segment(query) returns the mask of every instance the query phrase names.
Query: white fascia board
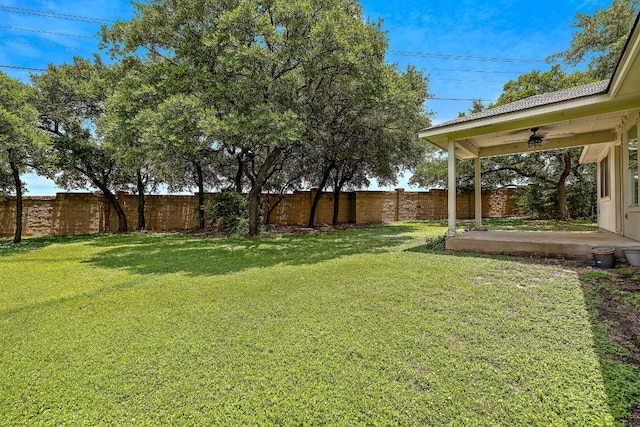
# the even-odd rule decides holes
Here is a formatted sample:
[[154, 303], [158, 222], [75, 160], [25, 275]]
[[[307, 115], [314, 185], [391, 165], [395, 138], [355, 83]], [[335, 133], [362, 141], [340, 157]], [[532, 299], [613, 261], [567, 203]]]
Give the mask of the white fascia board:
[[[607, 102], [611, 99], [609, 94], [600, 94], [574, 100], [537, 107], [517, 112], [507, 113], [492, 117], [465, 122], [431, 130], [425, 129], [418, 133], [418, 137], [426, 139], [438, 146], [438, 136], [455, 134], [454, 138], [457, 139], [473, 136], [466, 131], [476, 130], [481, 127], [485, 128], [500, 125], [505, 125], [511, 122], [524, 121], [525, 123], [520, 123], [517, 127], [527, 127], [526, 122], [533, 126], [544, 124], [537, 121], [538, 117], [558, 114], [558, 120], [549, 121], [546, 117], [547, 122], [560, 121], [572, 118], [571, 110], [605, 106]], [[492, 133], [490, 131], [483, 131], [482, 134]]]
[[634, 38], [629, 44], [623, 53], [623, 56], [610, 84], [609, 93], [611, 97], [615, 97], [618, 93], [623, 83], [630, 72], [633, 71], [633, 66], [638, 55], [640, 47], [640, 40], [639, 31], [635, 31], [633, 34]]

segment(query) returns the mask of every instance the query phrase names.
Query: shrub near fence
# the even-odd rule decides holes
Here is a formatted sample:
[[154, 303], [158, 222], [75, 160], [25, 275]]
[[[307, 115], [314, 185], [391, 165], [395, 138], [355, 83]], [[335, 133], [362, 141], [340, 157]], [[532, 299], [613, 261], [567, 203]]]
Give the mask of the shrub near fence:
[[[107, 201], [101, 195], [92, 193], [59, 193], [55, 196], [45, 197], [25, 197], [23, 216], [24, 235], [31, 236], [60, 235], [116, 231], [118, 222], [116, 214]], [[364, 191], [346, 192], [341, 195], [339, 217], [339, 223], [373, 224], [399, 221], [441, 219], [447, 218], [447, 192], [443, 190], [434, 190], [422, 192], [407, 192], [402, 189], [391, 191]], [[193, 195], [148, 195], [146, 205], [146, 225], [148, 230], [178, 230], [197, 228], [197, 197]], [[270, 217], [270, 223], [277, 225], [306, 225], [315, 191], [299, 191], [285, 195], [274, 209]], [[482, 194], [483, 217], [505, 217], [515, 214], [514, 191], [509, 188]], [[7, 237], [14, 235], [15, 201], [11, 198], [0, 203], [0, 236]], [[315, 220], [316, 224], [331, 223], [333, 212], [333, 194], [326, 193], [320, 198]], [[473, 218], [475, 199], [474, 193], [460, 193], [457, 197], [457, 216], [461, 219]], [[121, 193], [118, 196], [126, 213], [130, 229], [135, 229], [137, 224], [137, 200], [135, 195]], [[276, 203], [278, 196], [264, 195], [264, 219], [268, 209]]]

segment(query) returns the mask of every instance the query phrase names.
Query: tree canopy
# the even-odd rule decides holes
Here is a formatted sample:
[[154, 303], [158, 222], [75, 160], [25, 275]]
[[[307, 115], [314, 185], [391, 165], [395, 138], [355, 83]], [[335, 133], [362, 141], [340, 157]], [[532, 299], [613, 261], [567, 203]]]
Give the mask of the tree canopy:
[[49, 162], [41, 171], [65, 189], [98, 188], [117, 213], [120, 232], [130, 228], [117, 193], [130, 190], [138, 194], [138, 228], [144, 229], [145, 194], [163, 185], [171, 191], [197, 188], [199, 204], [197, 215], [200, 228], [205, 227], [205, 193], [211, 189], [230, 190], [246, 194], [250, 234], [258, 234], [264, 191], [280, 192], [305, 187], [331, 188], [337, 196], [343, 189], [366, 185], [374, 178], [383, 183], [394, 183], [400, 172], [414, 167], [424, 148], [415, 135], [415, 128], [429, 125], [429, 114], [423, 105], [429, 96], [427, 78], [411, 66], [404, 70], [384, 61], [388, 41], [380, 23], [364, 18], [359, 2], [352, 0], [156, 0], [135, 2], [133, 19], [103, 27], [102, 47], [108, 49], [112, 61], [105, 64], [97, 54], [93, 61], [76, 57], [72, 64], [50, 65], [45, 73], [32, 77], [33, 103], [38, 113], [38, 125], [51, 142]]
[[589, 62], [586, 73], [594, 80], [601, 80], [610, 78], [616, 66], [630, 32], [639, 9], [640, 0], [613, 0], [609, 7], [596, 10], [592, 15], [577, 13], [572, 27], [576, 29], [571, 40], [570, 47], [566, 50], [552, 55], [549, 60], [560, 60], [564, 63], [573, 66], [577, 65], [585, 60]]
[[30, 103], [33, 94], [31, 88], [16, 80], [11, 78], [4, 73], [0, 72], [0, 195], [9, 193], [16, 195], [16, 224], [14, 238], [14, 243], [20, 243], [22, 236], [22, 197], [24, 185], [20, 176], [29, 169], [33, 169], [37, 165], [38, 161], [42, 162], [46, 151], [46, 139], [38, 128], [37, 113]]
[[[159, 0], [151, 3], [133, 3], [137, 13], [131, 21], [117, 23], [103, 31], [105, 46], [109, 46], [115, 59], [138, 58], [142, 48], [144, 68], [156, 73], [155, 87], [160, 94], [151, 104], [132, 113], [141, 137], [163, 157], [165, 165], [172, 163], [184, 171], [192, 168], [201, 195], [206, 187], [232, 183], [236, 191], [248, 191], [250, 234], [257, 234], [262, 192], [273, 181], [290, 183], [291, 179], [277, 176], [287, 172], [297, 174], [299, 184], [315, 181], [313, 168], [283, 168], [286, 159], [317, 159], [318, 151], [348, 154], [352, 159], [340, 158], [341, 171], [346, 172], [336, 182], [365, 183], [370, 176], [393, 180], [392, 173], [410, 160], [403, 153], [418, 150], [415, 135], [406, 132], [425, 120], [423, 105], [426, 95], [426, 80], [412, 69], [403, 73], [384, 63], [386, 39], [379, 23], [365, 20], [358, 2], [350, 0], [296, 1], [272, 0], [268, 1], [244, 0], [229, 2], [218, 0], [194, 0], [182, 2]], [[169, 184], [184, 181], [174, 169], [165, 179]]]
[[127, 219], [116, 195], [118, 190], [126, 189], [129, 183], [123, 163], [117, 163], [113, 147], [106, 143], [97, 132], [98, 123], [104, 114], [104, 103], [111, 89], [114, 77], [113, 70], [96, 57], [94, 62], [80, 58], [75, 58], [74, 63], [57, 66], [50, 65], [44, 74], [32, 77], [36, 92], [34, 102], [39, 114], [40, 128], [48, 133], [52, 142], [51, 161], [46, 174], [60, 186], [69, 189], [79, 189], [91, 186], [99, 189], [104, 195], [116, 211], [119, 223], [118, 231], [128, 231]]

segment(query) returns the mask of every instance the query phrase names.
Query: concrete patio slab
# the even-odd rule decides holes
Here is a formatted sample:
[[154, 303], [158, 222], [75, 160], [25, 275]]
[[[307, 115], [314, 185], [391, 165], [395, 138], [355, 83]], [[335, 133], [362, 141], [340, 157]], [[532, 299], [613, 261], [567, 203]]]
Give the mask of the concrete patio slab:
[[487, 254], [499, 254], [525, 256], [557, 257], [572, 258], [592, 258], [592, 247], [614, 247], [616, 258], [624, 258], [623, 249], [632, 247], [640, 248], [640, 242], [610, 232], [522, 232], [500, 231], [469, 231], [447, 239], [446, 244], [446, 250], [482, 253]]

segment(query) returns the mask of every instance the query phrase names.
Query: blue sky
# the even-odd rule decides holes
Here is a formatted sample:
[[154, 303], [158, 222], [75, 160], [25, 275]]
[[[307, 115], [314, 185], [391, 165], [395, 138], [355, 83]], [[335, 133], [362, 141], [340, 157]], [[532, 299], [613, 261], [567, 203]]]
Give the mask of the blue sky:
[[[410, 63], [430, 77], [429, 91], [434, 98], [427, 103], [427, 108], [434, 113], [433, 123], [451, 119], [470, 108], [472, 99], [495, 100], [501, 94], [504, 83], [534, 69], [546, 70], [551, 66], [543, 61], [547, 56], [568, 48], [573, 31], [570, 27], [577, 12], [592, 14], [596, 9], [609, 6], [610, 0], [529, 1], [507, 0], [482, 1], [466, 0], [361, 0], [365, 15], [374, 20], [381, 18], [389, 40], [388, 62], [397, 63], [403, 68]], [[92, 37], [100, 30], [100, 24], [108, 24], [114, 20], [126, 20], [132, 16], [132, 7], [127, 0], [58, 0], [52, 1], [30, 0], [0, 0], [0, 70], [13, 77], [28, 82], [30, 72], [37, 73], [51, 63], [71, 62], [74, 56], [90, 57], [97, 50], [98, 40]], [[30, 175], [26, 178], [29, 195], [48, 195], [60, 190], [43, 178]], [[407, 187], [405, 178], [399, 185]], [[82, 21], [79, 17], [94, 18]], [[34, 68], [29, 70], [11, 67]]]

